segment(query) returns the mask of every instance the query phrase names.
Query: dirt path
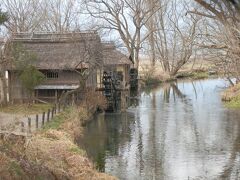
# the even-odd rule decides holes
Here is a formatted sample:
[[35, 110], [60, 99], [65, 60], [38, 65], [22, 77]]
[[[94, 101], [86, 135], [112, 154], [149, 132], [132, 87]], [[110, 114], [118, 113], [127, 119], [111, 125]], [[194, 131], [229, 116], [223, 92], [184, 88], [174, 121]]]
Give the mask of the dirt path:
[[6, 127], [5, 126], [13, 125], [20, 122], [22, 119], [25, 119], [23, 118], [27, 116], [17, 114], [13, 114], [0, 112], [0, 126]]
[[[31, 115], [13, 114], [0, 112], [0, 131], [3, 132], [19, 133], [22, 132], [27, 133], [36, 131], [37, 127], [36, 120], [36, 115]], [[38, 129], [42, 127], [42, 123], [41, 118], [42, 120], [42, 115], [39, 115]], [[31, 118], [31, 129], [29, 129], [28, 122], [28, 118]], [[23, 128], [22, 126], [23, 123]]]

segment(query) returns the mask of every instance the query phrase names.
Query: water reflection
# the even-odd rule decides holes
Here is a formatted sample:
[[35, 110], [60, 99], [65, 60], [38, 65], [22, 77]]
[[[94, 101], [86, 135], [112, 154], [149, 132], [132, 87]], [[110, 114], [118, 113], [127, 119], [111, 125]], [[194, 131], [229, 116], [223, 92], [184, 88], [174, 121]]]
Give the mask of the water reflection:
[[140, 96], [139, 104], [136, 108], [131, 107], [127, 113], [101, 115], [94, 121], [88, 125], [83, 140], [81, 140], [86, 147], [90, 156], [91, 156], [100, 170], [105, 171], [122, 179], [165, 179], [169, 180], [202, 179], [240, 179], [240, 113], [233, 110], [228, 110], [224, 108], [221, 102], [219, 94], [222, 87], [226, 85], [224, 80], [205, 80], [203, 81], [172, 83], [153, 89], [147, 93], [143, 92]]

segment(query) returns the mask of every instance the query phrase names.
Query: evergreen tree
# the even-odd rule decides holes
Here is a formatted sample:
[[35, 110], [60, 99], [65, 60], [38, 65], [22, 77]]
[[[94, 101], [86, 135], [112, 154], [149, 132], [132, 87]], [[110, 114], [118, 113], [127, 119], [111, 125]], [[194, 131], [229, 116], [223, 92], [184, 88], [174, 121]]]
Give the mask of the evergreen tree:
[[0, 10], [0, 25], [1, 25], [8, 20], [8, 16], [6, 12], [2, 12], [1, 8]]

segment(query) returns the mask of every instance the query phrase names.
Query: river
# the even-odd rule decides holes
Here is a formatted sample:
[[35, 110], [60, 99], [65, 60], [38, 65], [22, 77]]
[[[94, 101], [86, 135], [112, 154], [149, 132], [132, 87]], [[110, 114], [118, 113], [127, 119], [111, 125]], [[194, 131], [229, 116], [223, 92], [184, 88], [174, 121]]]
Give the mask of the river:
[[154, 179], [165, 180], [182, 180], [215, 179], [240, 180], [240, 111], [225, 108], [221, 101], [220, 92], [227, 86], [227, 82], [221, 79], [207, 79], [209, 80], [189, 81], [184, 81], [172, 84], [165, 84], [161, 86], [144, 91], [139, 96], [139, 103], [135, 102], [135, 106], [130, 106], [126, 113], [106, 114], [99, 114], [96, 119], [89, 123], [86, 128], [80, 144], [85, 147], [89, 156], [96, 165], [99, 170], [110, 174], [124, 180], [150, 180]]

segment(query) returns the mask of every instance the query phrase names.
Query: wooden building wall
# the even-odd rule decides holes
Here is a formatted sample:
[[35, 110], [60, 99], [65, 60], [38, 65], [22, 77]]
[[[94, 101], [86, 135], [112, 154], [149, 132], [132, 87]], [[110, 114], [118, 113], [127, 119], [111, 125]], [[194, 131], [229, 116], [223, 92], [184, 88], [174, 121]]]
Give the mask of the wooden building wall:
[[[45, 82], [40, 85], [44, 85], [71, 85], [75, 85], [75, 86], [79, 84], [78, 77], [79, 76], [77, 72], [70, 71], [48, 71], [44, 70], [46, 71], [42, 71], [45, 75], [46, 77], [47, 73], [49, 73], [48, 75], [52, 73], [53, 75], [52, 78], [47, 78]], [[24, 88], [22, 85], [17, 72], [10, 71], [9, 74], [9, 94], [10, 102], [23, 102], [27, 101], [29, 97], [29, 93]], [[65, 91], [71, 89], [64, 89], [66, 90], [58, 89], [42, 89], [40, 90], [36, 90], [36, 92], [32, 95], [34, 96], [38, 96], [39, 99], [41, 99], [41, 94], [45, 96], [49, 96], [49, 99], [45, 98], [44, 100], [56, 101], [56, 97], [59, 98], [60, 94]], [[97, 70], [95, 70], [88, 78], [86, 82], [86, 86], [89, 87], [96, 88], [97, 86]], [[57, 72], [58, 76], [54, 75]]]

